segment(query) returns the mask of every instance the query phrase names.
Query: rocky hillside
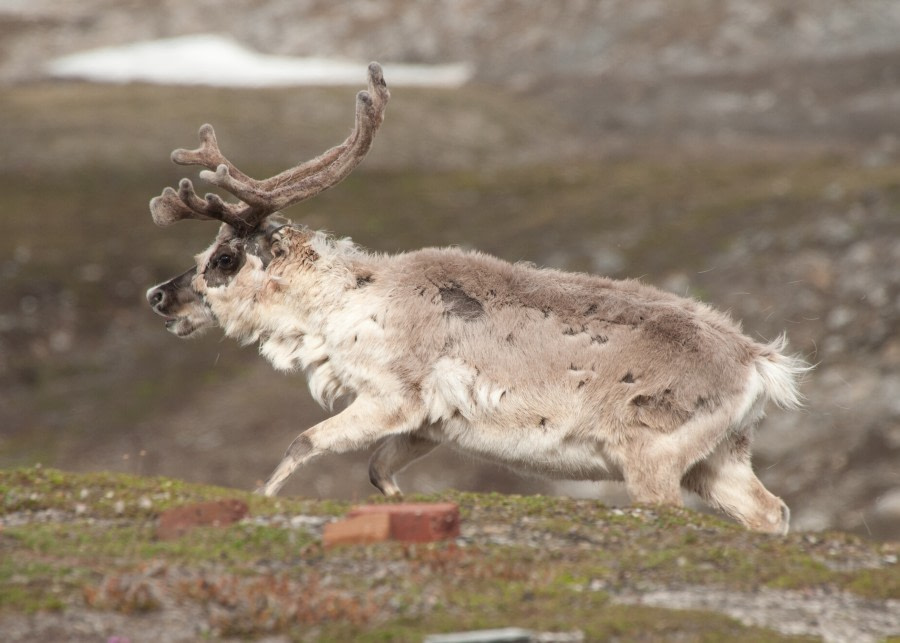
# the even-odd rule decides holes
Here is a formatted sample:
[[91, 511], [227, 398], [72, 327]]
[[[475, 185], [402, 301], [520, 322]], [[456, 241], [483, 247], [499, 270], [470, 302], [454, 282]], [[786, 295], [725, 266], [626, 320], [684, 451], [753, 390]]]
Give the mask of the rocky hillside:
[[468, 62], [478, 83], [547, 99], [582, 134], [623, 136], [619, 143], [630, 151], [636, 138], [679, 142], [688, 147], [710, 141], [732, 148], [735, 137], [794, 139], [819, 143], [860, 141], [891, 146], [897, 127], [897, 93], [900, 9], [892, 0], [867, 0], [851, 3], [834, 0], [699, 0], [682, 4], [650, 0], [552, 3], [514, 0], [500, 2], [448, 1], [421, 3], [404, 0], [333, 2], [325, 0], [262, 0], [248, 10], [244, 3], [228, 0], [197, 3], [97, 0], [74, 2], [8, 0], [0, 5], [0, 82], [30, 82], [43, 73], [46, 62], [56, 56], [95, 47], [198, 33], [226, 33], [265, 53], [404, 62]]

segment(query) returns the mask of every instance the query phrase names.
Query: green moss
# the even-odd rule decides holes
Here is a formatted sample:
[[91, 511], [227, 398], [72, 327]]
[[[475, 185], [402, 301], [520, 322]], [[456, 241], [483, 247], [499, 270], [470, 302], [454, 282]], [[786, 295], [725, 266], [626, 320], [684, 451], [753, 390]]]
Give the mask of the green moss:
[[886, 568], [861, 570], [845, 580], [847, 590], [867, 597], [900, 600], [900, 572], [896, 565]]
[[11, 512], [53, 509], [77, 513], [83, 517], [152, 519], [162, 510], [190, 502], [223, 498], [238, 498], [247, 502], [252, 515], [268, 515], [286, 512], [316, 515], [339, 515], [347, 510], [349, 503], [329, 500], [317, 502], [285, 498], [266, 498], [244, 491], [188, 483], [170, 478], [137, 476], [115, 473], [66, 473], [43, 466], [0, 471], [0, 515]]
[[70, 567], [20, 557], [2, 556], [0, 560], [0, 606], [8, 607], [30, 613], [44, 610], [56, 611], [64, 608], [66, 596], [76, 590], [80, 580]]
[[216, 563], [231, 566], [262, 560], [293, 560], [304, 547], [315, 541], [307, 531], [246, 524], [239, 524], [226, 528], [199, 528], [192, 530], [189, 537], [166, 541], [155, 540], [155, 521], [139, 521], [127, 520], [105, 525], [87, 522], [35, 524], [5, 530], [4, 538], [17, 549], [42, 557], [73, 557], [84, 561], [99, 560], [122, 561], [129, 566], [156, 559], [185, 564]]
[[[21, 516], [47, 509], [68, 511], [66, 522], [33, 522], [0, 530], [0, 609], [30, 612], [81, 606], [130, 612], [164, 610], [168, 600], [204, 604], [218, 620], [210, 624], [218, 634], [251, 637], [276, 632], [299, 635], [313, 625], [325, 640], [420, 640], [426, 633], [518, 625], [544, 631], [581, 629], [591, 641], [613, 638], [652, 639], [669, 635], [688, 640], [781, 640], [771, 631], [746, 627], [717, 614], [617, 605], [613, 599], [621, 591], [636, 592], [638, 587], [693, 587], [745, 591], [764, 586], [786, 589], [829, 588], [877, 599], [896, 598], [900, 576], [897, 566], [834, 572], [819, 560], [814, 547], [800, 537], [779, 538], [752, 534], [718, 519], [683, 509], [640, 507], [613, 510], [590, 500], [450, 492], [413, 498], [422, 501], [451, 501], [460, 504], [464, 521], [475, 530], [463, 546], [451, 542], [422, 545], [386, 544], [323, 550], [310, 531], [242, 522], [227, 528], [198, 528], [185, 538], [165, 542], [154, 539], [156, 516], [164, 507], [230, 496], [247, 500], [254, 515], [297, 514], [335, 515], [346, 511], [349, 504], [293, 498], [261, 498], [233, 490], [189, 484], [169, 479], [107, 474], [72, 474], [50, 469], [34, 468], [0, 472], [3, 513]], [[829, 546], [871, 560], [880, 545], [829, 535]], [[477, 534], [500, 526], [518, 535], [510, 544], [498, 545]]]
[[752, 642], [816, 640], [785, 636], [764, 628], [747, 627], [728, 617], [710, 612], [683, 610], [669, 610], [649, 607], [609, 605], [602, 595], [574, 601], [570, 595], [561, 603], [536, 605], [533, 598], [520, 596], [518, 601], [504, 602], [501, 609], [486, 611], [484, 606], [496, 604], [493, 594], [479, 596], [468, 611], [442, 609], [430, 614], [427, 620], [414, 618], [394, 619], [369, 630], [336, 625], [325, 626], [321, 631], [323, 640], [390, 641], [421, 641], [426, 634], [455, 632], [516, 626], [542, 631], [570, 632], [576, 630], [583, 632], [587, 641], [630, 640], [736, 641]]

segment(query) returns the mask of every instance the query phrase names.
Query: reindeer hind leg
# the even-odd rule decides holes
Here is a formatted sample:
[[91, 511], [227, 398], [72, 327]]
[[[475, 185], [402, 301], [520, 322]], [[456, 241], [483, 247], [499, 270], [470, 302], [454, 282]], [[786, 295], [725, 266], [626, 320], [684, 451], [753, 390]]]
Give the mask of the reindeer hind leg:
[[711, 412], [695, 414], [677, 428], [666, 433], [659, 432], [649, 427], [635, 427], [633, 437], [629, 441], [623, 464], [623, 474], [628, 492], [633, 502], [675, 506], [683, 506], [683, 499], [681, 493], [682, 479], [694, 465], [710, 456], [727, 435], [741, 400], [737, 399], [719, 406]]
[[741, 431], [733, 434], [723, 441], [710, 456], [692, 467], [682, 481], [686, 488], [697, 493], [705, 502], [752, 530], [785, 535], [789, 528], [790, 512], [786, 504], [767, 490], [753, 471], [750, 460], [748, 433]]

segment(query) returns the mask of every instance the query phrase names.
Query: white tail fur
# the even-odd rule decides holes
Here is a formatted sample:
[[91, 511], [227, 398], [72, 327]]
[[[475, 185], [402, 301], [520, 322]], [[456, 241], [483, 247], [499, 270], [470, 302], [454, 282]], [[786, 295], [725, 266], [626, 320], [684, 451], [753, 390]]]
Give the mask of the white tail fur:
[[766, 345], [755, 362], [756, 369], [763, 382], [764, 390], [767, 398], [780, 407], [787, 410], [794, 410], [800, 408], [803, 404], [804, 399], [799, 390], [799, 383], [806, 374], [814, 368], [798, 356], [786, 355], [784, 352], [788, 344], [786, 335], [782, 334], [774, 341]]

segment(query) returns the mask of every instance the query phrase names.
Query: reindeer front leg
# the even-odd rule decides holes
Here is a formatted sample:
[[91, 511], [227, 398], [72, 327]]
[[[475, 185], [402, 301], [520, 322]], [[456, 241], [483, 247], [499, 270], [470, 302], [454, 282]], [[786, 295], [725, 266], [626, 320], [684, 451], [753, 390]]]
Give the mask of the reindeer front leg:
[[419, 427], [423, 423], [425, 414], [420, 404], [407, 400], [392, 404], [390, 400], [377, 400], [358, 398], [346, 409], [301, 433], [292, 443], [270, 477], [257, 492], [267, 496], [274, 496], [298, 467], [325, 453], [343, 453], [367, 448], [384, 436], [406, 433]]

